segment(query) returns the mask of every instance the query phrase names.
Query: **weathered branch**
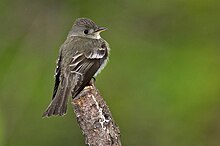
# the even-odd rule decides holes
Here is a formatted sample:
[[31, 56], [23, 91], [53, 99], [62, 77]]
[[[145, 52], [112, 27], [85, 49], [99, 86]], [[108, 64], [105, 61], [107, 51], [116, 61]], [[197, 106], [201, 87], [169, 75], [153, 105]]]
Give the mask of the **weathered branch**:
[[84, 90], [78, 95], [78, 97], [72, 100], [72, 103], [75, 114], [76, 114], [78, 123], [80, 127], [81, 128], [86, 140], [85, 143], [90, 146], [121, 146], [120, 135], [120, 131], [112, 117], [112, 116], [108, 107], [97, 89], [93, 83], [92, 85], [88, 86], [86, 86]]

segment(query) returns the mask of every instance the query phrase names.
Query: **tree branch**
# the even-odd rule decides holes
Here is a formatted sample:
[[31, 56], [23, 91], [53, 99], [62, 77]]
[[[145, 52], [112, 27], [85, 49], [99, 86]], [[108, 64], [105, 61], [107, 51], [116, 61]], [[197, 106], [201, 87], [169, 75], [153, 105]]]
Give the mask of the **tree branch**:
[[120, 135], [120, 131], [112, 117], [111, 113], [108, 107], [100, 94], [98, 90], [95, 86], [93, 82], [91, 85], [85, 87], [83, 91], [75, 98], [72, 100], [72, 104], [75, 114], [76, 114], [78, 123], [85, 137], [85, 143], [90, 146], [121, 146]]

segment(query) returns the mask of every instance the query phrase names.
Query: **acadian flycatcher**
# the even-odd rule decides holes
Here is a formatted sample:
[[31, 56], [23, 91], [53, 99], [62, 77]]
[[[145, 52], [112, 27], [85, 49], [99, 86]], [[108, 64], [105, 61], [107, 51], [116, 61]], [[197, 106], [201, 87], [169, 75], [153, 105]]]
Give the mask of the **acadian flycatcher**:
[[57, 115], [62, 116], [67, 112], [67, 106], [68, 98], [71, 94], [73, 99], [83, 90], [85, 86], [89, 84], [90, 80], [98, 74], [105, 66], [107, 62], [110, 48], [109, 48], [108, 44], [105, 40], [101, 38], [100, 33], [101, 32], [106, 30], [106, 28], [97, 26], [92, 20], [85, 18], [78, 18], [75, 22], [67, 37], [66, 41], [61, 45], [57, 62], [57, 66], [55, 72], [55, 84], [53, 92], [52, 100], [45, 112], [43, 113], [43, 117], [49, 117], [53, 115]]

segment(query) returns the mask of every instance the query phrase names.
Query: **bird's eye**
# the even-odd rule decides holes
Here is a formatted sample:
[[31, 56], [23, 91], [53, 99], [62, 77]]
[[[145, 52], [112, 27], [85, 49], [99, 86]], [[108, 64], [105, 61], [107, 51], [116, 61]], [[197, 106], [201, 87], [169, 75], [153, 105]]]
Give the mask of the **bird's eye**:
[[88, 30], [84, 30], [84, 34], [88, 34], [89, 31]]

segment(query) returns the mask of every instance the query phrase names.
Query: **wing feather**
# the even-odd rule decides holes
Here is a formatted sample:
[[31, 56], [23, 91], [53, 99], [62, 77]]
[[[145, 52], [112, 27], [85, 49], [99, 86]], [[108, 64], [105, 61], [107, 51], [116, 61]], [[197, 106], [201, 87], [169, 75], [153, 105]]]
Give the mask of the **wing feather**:
[[73, 84], [72, 93], [73, 98], [77, 96], [83, 89], [86, 85], [88, 85], [91, 79], [100, 67], [103, 61], [103, 59], [101, 59], [105, 56], [101, 53], [96, 51], [84, 53], [78, 54], [80, 53], [78, 53], [73, 56], [78, 56], [76, 57], [78, 58], [74, 57], [73, 58], [69, 66], [70, 67], [70, 71], [73, 76], [74, 79], [71, 80], [73, 80]]
[[85, 53], [85, 57], [87, 58], [94, 59], [100, 59], [104, 57], [107, 51], [107, 49], [105, 48], [94, 48], [96, 49], [89, 50], [89, 51]]
[[60, 55], [57, 60], [57, 67], [56, 68], [54, 78], [55, 76], [55, 83], [53, 93], [52, 98], [53, 100], [57, 92], [58, 87], [60, 83], [61, 69], [61, 55]]

